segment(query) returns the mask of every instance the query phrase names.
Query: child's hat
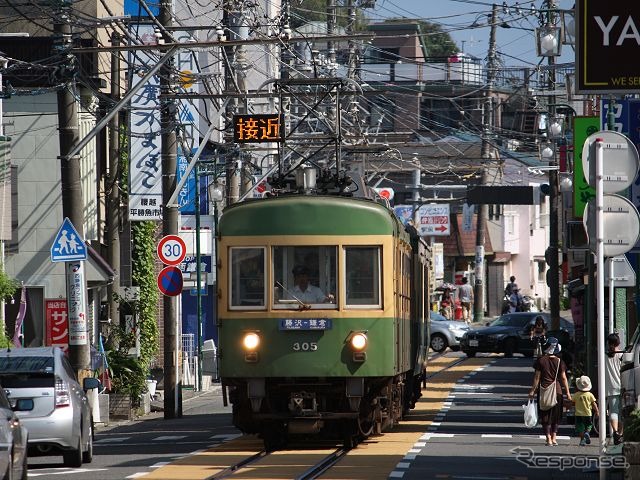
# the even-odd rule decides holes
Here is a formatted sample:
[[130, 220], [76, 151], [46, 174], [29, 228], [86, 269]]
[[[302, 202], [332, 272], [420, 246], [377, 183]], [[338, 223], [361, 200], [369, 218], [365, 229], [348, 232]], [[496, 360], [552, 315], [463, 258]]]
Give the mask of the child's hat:
[[583, 391], [590, 391], [592, 388], [591, 379], [587, 376], [582, 376], [576, 379], [576, 386], [578, 390]]

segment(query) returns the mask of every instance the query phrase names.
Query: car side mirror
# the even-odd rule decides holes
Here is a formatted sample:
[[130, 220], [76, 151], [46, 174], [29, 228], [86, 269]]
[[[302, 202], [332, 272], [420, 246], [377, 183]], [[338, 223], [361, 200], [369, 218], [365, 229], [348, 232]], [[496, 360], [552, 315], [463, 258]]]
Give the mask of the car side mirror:
[[100, 382], [97, 378], [89, 377], [83, 379], [83, 390], [87, 391], [88, 390], [101, 387], [101, 383]]
[[13, 408], [14, 411], [29, 411], [33, 410], [34, 406], [34, 402], [33, 399], [21, 398], [22, 399], [17, 399], [14, 407]]

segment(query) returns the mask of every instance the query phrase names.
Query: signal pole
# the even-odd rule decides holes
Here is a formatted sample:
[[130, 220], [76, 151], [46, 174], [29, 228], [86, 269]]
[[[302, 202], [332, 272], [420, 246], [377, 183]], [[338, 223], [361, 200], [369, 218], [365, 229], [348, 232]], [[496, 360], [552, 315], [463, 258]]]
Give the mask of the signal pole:
[[[170, 206], [169, 201], [176, 187], [177, 147], [176, 124], [176, 107], [175, 100], [168, 98], [168, 94], [172, 93], [171, 78], [174, 63], [172, 57], [163, 64], [160, 71], [161, 141], [161, 151], [163, 202], [163, 235], [178, 234], [178, 211], [177, 206]], [[176, 296], [164, 296], [163, 312], [164, 335], [164, 419], [180, 418], [182, 414], [181, 395], [179, 379], [178, 344], [178, 321]], [[172, 5], [170, 0], [162, 0], [158, 19], [165, 28], [162, 34], [166, 44], [173, 40], [168, 35], [168, 31], [172, 24]]]

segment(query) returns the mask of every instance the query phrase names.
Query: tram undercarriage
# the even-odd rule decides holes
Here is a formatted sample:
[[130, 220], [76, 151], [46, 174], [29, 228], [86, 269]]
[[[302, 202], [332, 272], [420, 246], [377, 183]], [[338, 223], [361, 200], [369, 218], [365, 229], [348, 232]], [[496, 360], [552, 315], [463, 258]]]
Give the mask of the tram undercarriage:
[[380, 434], [396, 425], [420, 397], [420, 377], [402, 374], [392, 378], [351, 377], [347, 378], [257, 378], [228, 380], [225, 387], [229, 389], [229, 397], [233, 405], [233, 424], [243, 432], [261, 435], [267, 450], [282, 448], [290, 439], [309, 437], [324, 439], [341, 439], [347, 448], [352, 448], [371, 435]]

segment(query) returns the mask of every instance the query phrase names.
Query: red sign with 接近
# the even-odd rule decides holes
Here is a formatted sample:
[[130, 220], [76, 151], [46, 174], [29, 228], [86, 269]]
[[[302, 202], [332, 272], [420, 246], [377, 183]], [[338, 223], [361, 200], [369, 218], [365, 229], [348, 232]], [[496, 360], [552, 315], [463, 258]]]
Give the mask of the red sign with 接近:
[[69, 339], [67, 311], [67, 299], [45, 299], [45, 314], [46, 324], [45, 341], [47, 346], [59, 346], [65, 353], [68, 349]]

